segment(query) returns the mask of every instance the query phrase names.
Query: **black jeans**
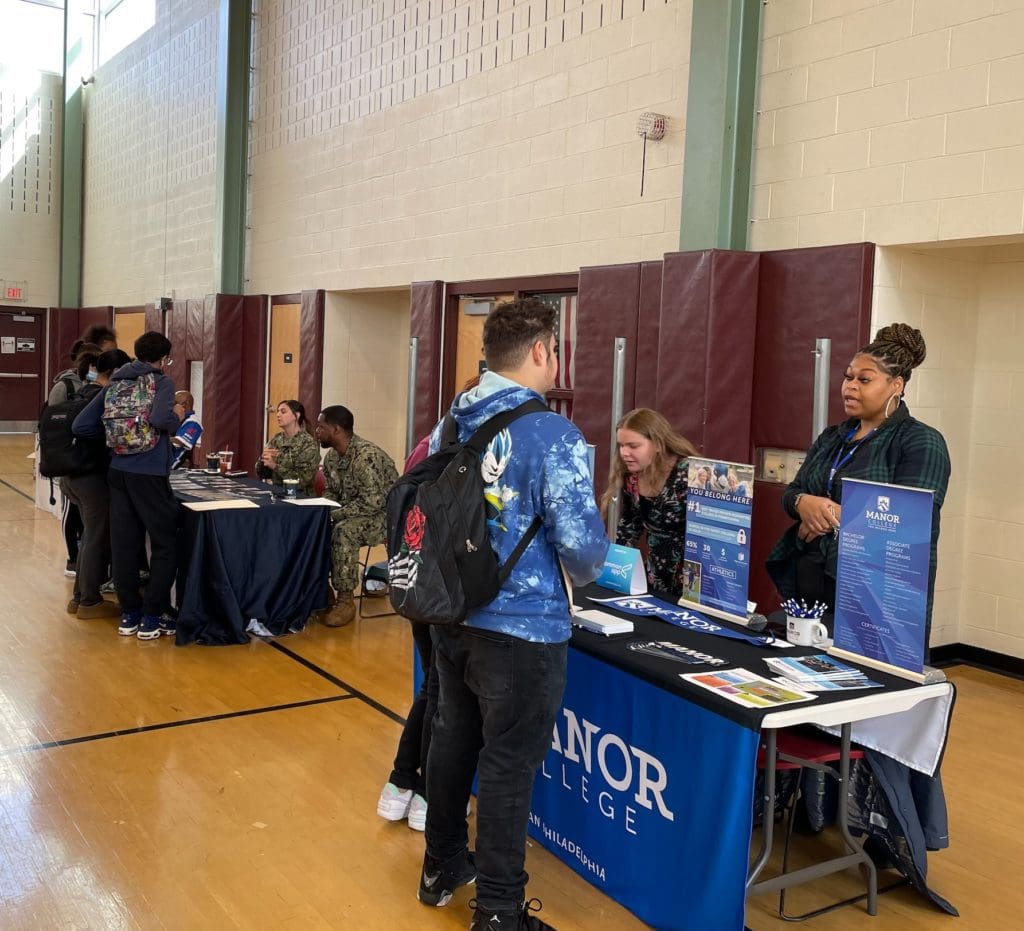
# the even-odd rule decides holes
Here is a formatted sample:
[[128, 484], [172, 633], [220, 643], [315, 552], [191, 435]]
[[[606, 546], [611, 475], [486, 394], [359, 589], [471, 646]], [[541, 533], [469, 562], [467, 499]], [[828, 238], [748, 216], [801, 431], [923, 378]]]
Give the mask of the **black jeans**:
[[478, 874], [476, 898], [482, 910], [510, 910], [523, 901], [528, 877], [524, 869], [526, 837], [534, 777], [552, 743], [552, 729], [562, 701], [566, 678], [567, 644], [532, 643], [505, 635], [463, 627], [434, 629], [434, 659], [440, 686], [438, 710], [435, 717], [427, 771], [428, 795], [426, 842], [428, 856], [444, 862], [468, 847], [466, 808], [474, 774], [478, 770], [476, 865]]
[[64, 498], [61, 516], [61, 526], [69, 562], [73, 563], [77, 562], [83, 525], [82, 518], [78, 506], [66, 493], [66, 478], [60, 480], [60, 485]]
[[69, 500], [76, 505], [81, 515], [83, 527], [74, 591], [75, 600], [88, 605], [97, 604], [103, 600], [100, 587], [107, 579], [107, 572], [110, 561], [110, 525], [109, 508], [110, 496], [105, 471], [86, 475], [65, 478], [62, 482], [62, 489]]
[[413, 636], [424, 677], [419, 691], [408, 713], [406, 723], [401, 736], [389, 781], [401, 790], [413, 790], [427, 799], [426, 781], [427, 757], [431, 741], [432, 727], [438, 701], [438, 681], [433, 659], [433, 645], [430, 625], [411, 621]]
[[[136, 474], [112, 468], [109, 471], [112, 568], [114, 585], [123, 610], [130, 613], [142, 610], [145, 614], [157, 617], [171, 609], [170, 594], [176, 573], [176, 546], [179, 506], [171, 491], [167, 475]], [[144, 552], [145, 536], [148, 532], [151, 546], [150, 579], [141, 598], [139, 591], [140, 550]]]

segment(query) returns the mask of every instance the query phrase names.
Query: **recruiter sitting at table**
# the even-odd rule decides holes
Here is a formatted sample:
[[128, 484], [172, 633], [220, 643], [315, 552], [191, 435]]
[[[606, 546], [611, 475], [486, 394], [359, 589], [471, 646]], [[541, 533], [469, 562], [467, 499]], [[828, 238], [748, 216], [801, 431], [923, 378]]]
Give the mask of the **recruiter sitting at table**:
[[826, 626], [835, 606], [836, 576], [843, 477], [927, 489], [934, 491], [925, 644], [930, 630], [941, 509], [950, 475], [950, 460], [945, 440], [937, 430], [913, 418], [903, 398], [912, 371], [926, 359], [926, 345], [920, 331], [902, 323], [880, 328], [873, 342], [862, 348], [852, 359], [843, 378], [842, 401], [848, 420], [824, 430], [812, 445], [802, 466], [782, 497], [783, 508], [795, 521], [771, 551], [765, 566], [783, 598], [797, 597], [809, 601], [821, 601], [827, 605]]
[[337, 602], [324, 617], [325, 626], [344, 627], [355, 618], [354, 590], [358, 581], [359, 547], [382, 543], [386, 535], [386, 496], [398, 477], [394, 461], [380, 447], [354, 434], [354, 417], [346, 407], [336, 405], [325, 408], [320, 414], [316, 427], [316, 437], [322, 447], [329, 450], [324, 458], [325, 497], [338, 502], [340, 506], [331, 510], [332, 534], [332, 584], [337, 596]]
[[682, 594], [686, 527], [686, 503], [688, 458], [696, 454], [696, 450], [686, 438], [674, 431], [663, 415], [649, 409], [638, 408], [625, 415], [617, 426], [617, 453], [611, 467], [608, 487], [601, 499], [601, 513], [605, 517], [612, 499], [618, 496], [622, 505], [616, 531], [616, 543], [638, 548], [646, 542], [648, 585], [650, 589], [670, 593], [676, 597]]
[[312, 494], [315, 475], [320, 464], [320, 451], [310, 429], [304, 407], [298, 400], [282, 400], [277, 406], [276, 417], [280, 431], [271, 438], [256, 466], [257, 475], [261, 478], [270, 480], [276, 485], [282, 485], [284, 481], [294, 479], [299, 482], [298, 490], [305, 494]]

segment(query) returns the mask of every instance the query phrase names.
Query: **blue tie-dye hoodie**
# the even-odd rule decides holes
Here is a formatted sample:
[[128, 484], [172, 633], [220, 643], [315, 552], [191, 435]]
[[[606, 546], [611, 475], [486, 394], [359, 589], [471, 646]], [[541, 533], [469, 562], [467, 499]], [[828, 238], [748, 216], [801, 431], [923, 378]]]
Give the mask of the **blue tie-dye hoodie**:
[[[609, 544], [596, 503], [584, 437], [572, 423], [551, 411], [521, 416], [491, 442], [481, 462], [486, 488], [491, 539], [500, 565], [504, 563], [538, 514], [544, 521], [494, 601], [470, 612], [466, 624], [536, 642], [564, 642], [570, 635], [569, 611], [559, 571], [559, 559], [576, 585], [592, 581], [601, 571]], [[457, 396], [450, 410], [457, 423], [460, 441], [466, 441], [488, 418], [532, 399], [544, 400], [536, 392], [493, 372], [485, 372], [478, 387]], [[431, 436], [430, 451], [438, 449], [440, 424]]]

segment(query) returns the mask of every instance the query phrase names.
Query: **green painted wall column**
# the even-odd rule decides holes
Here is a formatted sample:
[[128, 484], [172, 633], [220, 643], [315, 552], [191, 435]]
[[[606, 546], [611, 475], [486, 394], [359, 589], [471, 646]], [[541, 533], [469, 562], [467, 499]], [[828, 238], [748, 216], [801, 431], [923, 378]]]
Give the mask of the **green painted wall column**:
[[751, 166], [756, 109], [761, 0], [693, 0], [691, 47], [683, 177], [680, 249], [684, 251], [713, 248], [746, 249], [748, 227]]
[[80, 307], [82, 294], [83, 202], [84, 179], [84, 98], [85, 88], [82, 82], [91, 66], [80, 29], [83, 19], [74, 3], [66, 3], [64, 14], [64, 86], [61, 141], [60, 186], [60, 232], [58, 297], [59, 307]]
[[217, 91], [216, 226], [214, 248], [214, 269], [218, 292], [231, 294], [244, 294], [244, 263], [246, 240], [246, 198], [251, 22], [250, 0], [221, 0], [218, 42]]

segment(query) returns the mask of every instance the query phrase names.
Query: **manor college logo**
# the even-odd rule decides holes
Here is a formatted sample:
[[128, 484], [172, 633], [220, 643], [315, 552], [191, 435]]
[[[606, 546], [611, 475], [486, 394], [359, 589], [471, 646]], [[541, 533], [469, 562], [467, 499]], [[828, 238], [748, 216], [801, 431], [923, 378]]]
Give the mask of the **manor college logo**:
[[877, 501], [877, 508], [879, 512], [890, 512], [890, 500], [889, 496], [878, 496]]
[[548, 760], [542, 765], [541, 776], [550, 779], [560, 778], [563, 789], [578, 795], [588, 805], [596, 805], [602, 815], [610, 820], [622, 820], [628, 833], [636, 835], [636, 817], [639, 813], [633, 804], [654, 812], [667, 821], [674, 821], [674, 814], [665, 803], [664, 794], [668, 786], [668, 772], [661, 760], [644, 750], [628, 744], [618, 735], [576, 715], [570, 708], [562, 708], [563, 719], [557, 720], [553, 729], [552, 750], [564, 758], [558, 769], [551, 768]]

